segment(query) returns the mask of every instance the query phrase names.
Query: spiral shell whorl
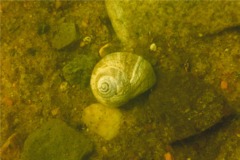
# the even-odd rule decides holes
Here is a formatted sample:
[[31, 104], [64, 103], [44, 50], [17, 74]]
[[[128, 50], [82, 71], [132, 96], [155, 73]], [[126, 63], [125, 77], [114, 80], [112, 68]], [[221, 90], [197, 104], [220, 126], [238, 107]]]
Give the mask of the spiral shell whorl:
[[117, 107], [122, 105], [129, 101], [129, 100], [142, 93], [154, 85], [156, 78], [153, 70], [149, 62], [137, 55], [131, 53], [123, 52], [116, 52], [106, 56], [97, 63], [92, 73], [91, 81], [91, 85], [92, 91], [97, 100], [101, 103], [110, 106], [115, 106]]
[[116, 79], [112, 78], [114, 77], [108, 76], [103, 76], [105, 77], [101, 77], [97, 83], [97, 86], [99, 94], [101, 94], [101, 96], [107, 98], [107, 97], [111, 97], [112, 95], [116, 94], [117, 90], [117, 83]]

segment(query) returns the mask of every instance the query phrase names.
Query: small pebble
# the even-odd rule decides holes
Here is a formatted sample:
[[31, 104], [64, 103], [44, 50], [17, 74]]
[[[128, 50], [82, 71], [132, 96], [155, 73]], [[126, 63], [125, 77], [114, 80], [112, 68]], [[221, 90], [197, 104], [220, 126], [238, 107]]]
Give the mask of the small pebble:
[[91, 36], [87, 36], [85, 37], [84, 37], [82, 41], [80, 43], [80, 47], [83, 47], [91, 43], [92, 39]]
[[75, 23], [67, 22], [69, 23], [62, 23], [56, 28], [56, 32], [54, 36], [51, 41], [52, 43], [52, 47], [58, 50], [63, 49], [67, 47], [69, 47], [80, 38], [79, 37], [77, 30], [77, 27]]
[[83, 112], [82, 116], [82, 120], [89, 129], [92, 133], [93, 132], [97, 134], [106, 140], [110, 140], [117, 136], [119, 132], [121, 124], [122, 124], [122, 113], [116, 108], [111, 107], [107, 107], [101, 104], [97, 103], [93, 104], [92, 104], [84, 109]]
[[168, 152], [164, 154], [164, 156], [165, 160], [174, 160], [170, 152]]
[[51, 110], [52, 117], [53, 116], [55, 116], [59, 114], [60, 112], [59, 108], [55, 108]]
[[228, 83], [224, 80], [222, 80], [220, 86], [222, 90], [226, 90], [228, 87]]
[[198, 37], [203, 37], [203, 34], [202, 33], [198, 33]]
[[149, 51], [154, 51], [154, 53], [157, 49], [157, 47], [155, 43], [152, 43], [149, 48], [151, 50]]
[[59, 90], [63, 92], [66, 91], [68, 88], [68, 83], [66, 82], [62, 82], [60, 85], [59, 89], [61, 89]]

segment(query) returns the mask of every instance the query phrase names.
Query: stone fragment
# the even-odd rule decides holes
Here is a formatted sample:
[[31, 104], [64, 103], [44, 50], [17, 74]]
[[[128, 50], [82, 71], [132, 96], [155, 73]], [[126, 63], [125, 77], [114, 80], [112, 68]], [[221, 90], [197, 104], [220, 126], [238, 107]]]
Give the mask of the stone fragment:
[[57, 49], [59, 50], [69, 46], [71, 45], [79, 39], [77, 29], [75, 24], [73, 23], [62, 23], [57, 29], [55, 34], [52, 40], [52, 46]]
[[95, 103], [97, 104], [93, 104], [84, 109], [82, 119], [83, 121], [89, 129], [102, 137], [107, 140], [111, 140], [113, 138], [118, 134], [122, 120], [122, 115], [120, 111], [116, 108], [112, 107], [107, 107], [99, 103]]
[[68, 126], [63, 122], [59, 120], [51, 120], [45, 124], [39, 129], [34, 132], [35, 133], [30, 134], [24, 144], [23, 152], [21, 156], [21, 160], [76, 160], [81, 160], [85, 158], [91, 153], [93, 149], [93, 145], [89, 139], [81, 133]]

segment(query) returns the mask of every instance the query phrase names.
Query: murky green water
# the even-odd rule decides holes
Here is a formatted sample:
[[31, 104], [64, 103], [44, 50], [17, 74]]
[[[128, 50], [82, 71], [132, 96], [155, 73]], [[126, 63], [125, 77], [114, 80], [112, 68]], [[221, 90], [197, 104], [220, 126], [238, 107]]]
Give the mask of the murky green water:
[[[237, 160], [240, 155], [239, 142], [240, 132], [239, 128], [240, 80], [239, 72], [240, 64], [239, 34], [240, 22], [239, 3], [235, 1], [212, 2], [200, 1], [191, 2], [159, 1], [135, 1], [129, 2], [121, 1], [55, 1], [2, 1], [0, 5], [1, 35], [1, 69], [1, 110], [0, 139], [1, 149], [0, 156], [2, 160], [21, 159], [21, 155], [42, 155], [47, 156], [43, 159], [58, 159], [68, 155], [72, 160], [82, 158], [97, 160], [104, 159], [114, 159], [118, 160], [135, 159], [156, 160], [160, 159], [171, 160], [176, 159], [183, 160], [187, 159], [212, 160], [228, 159]], [[104, 55], [122, 51], [127, 51], [141, 56], [149, 62], [153, 68], [157, 78], [156, 84], [148, 90], [117, 109], [121, 114], [121, 123], [120, 128], [116, 130], [116, 136], [110, 140], [106, 140], [99, 134], [99, 130], [109, 133], [117, 128], [109, 127], [112, 119], [106, 118], [106, 110], [91, 110], [91, 114], [99, 120], [93, 122], [96, 130], [92, 130], [82, 121], [82, 115], [88, 106], [97, 102], [91, 90], [90, 81], [93, 68]], [[80, 146], [81, 138], [87, 141], [90, 150], [70, 149], [67, 143], [73, 139], [68, 131], [69, 127], [77, 142], [76, 146]], [[61, 124], [66, 125], [68, 129], [61, 129], [60, 125], [49, 125], [52, 119], [59, 119]], [[42, 156], [34, 156], [26, 159], [42, 159]], [[47, 131], [40, 128], [48, 126]], [[134, 86], [125, 86], [131, 89]], [[59, 130], [58, 135], [54, 130]], [[105, 127], [99, 127], [103, 123]], [[136, 72], [136, 76], [141, 75]]]

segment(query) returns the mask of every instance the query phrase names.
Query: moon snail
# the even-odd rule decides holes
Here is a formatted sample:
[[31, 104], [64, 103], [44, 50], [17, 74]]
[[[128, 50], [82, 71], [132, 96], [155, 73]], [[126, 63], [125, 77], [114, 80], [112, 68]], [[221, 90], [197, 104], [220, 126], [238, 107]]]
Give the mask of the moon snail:
[[156, 82], [156, 77], [153, 69], [150, 63], [142, 57], [132, 53], [126, 52], [116, 52], [105, 56], [97, 63], [93, 70], [90, 83], [92, 91], [96, 99], [101, 103], [107, 106], [112, 106], [117, 107], [121, 106], [125, 104], [130, 100], [151, 88]]

